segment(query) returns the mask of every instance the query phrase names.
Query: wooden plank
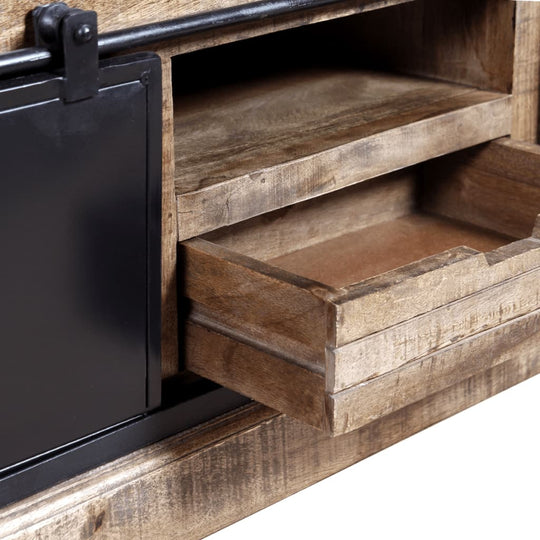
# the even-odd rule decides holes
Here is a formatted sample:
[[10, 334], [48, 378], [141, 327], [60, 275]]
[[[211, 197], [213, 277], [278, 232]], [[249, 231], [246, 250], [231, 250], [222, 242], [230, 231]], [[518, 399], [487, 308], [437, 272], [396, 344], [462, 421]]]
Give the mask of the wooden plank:
[[[97, 10], [100, 32], [112, 31], [139, 25], [158, 22], [169, 19], [188, 16], [214, 10], [249, 4], [248, 0], [155, 0], [151, 2], [141, 2], [137, 0], [120, 0], [113, 4], [105, 0], [80, 0], [70, 3], [70, 7]], [[407, 2], [412, 0], [358, 0], [351, 2], [341, 2], [333, 6], [304, 13], [262, 21], [255, 25], [237, 27], [231, 30], [209, 33], [175, 43], [173, 50], [169, 51], [162, 47], [163, 52], [169, 55], [176, 54], [197, 48], [213, 46], [219, 43], [241, 39], [255, 35], [313, 23]], [[36, 5], [49, 3], [48, 0], [4, 0], [0, 14], [0, 26], [3, 30], [0, 36], [0, 53], [32, 44], [32, 32], [25, 29], [29, 14]]]
[[540, 99], [539, 101], [540, 83], [540, 6], [537, 2], [521, 1], [516, 3], [515, 24], [515, 34], [513, 88], [513, 113], [512, 138], [521, 141], [536, 142], [538, 138]]
[[175, 375], [179, 370], [178, 357], [177, 291], [176, 272], [176, 248], [177, 244], [176, 201], [174, 193], [174, 147], [172, 143], [173, 139], [173, 102], [171, 80], [171, 63], [169, 57], [162, 58], [162, 71], [163, 105], [162, 111], [163, 125], [162, 158], [162, 249], [161, 277], [162, 281], [161, 340], [162, 374], [163, 379]]
[[328, 401], [330, 430], [336, 436], [359, 428], [373, 421], [466, 379], [518, 356], [528, 357], [530, 362], [534, 362], [538, 355], [540, 344], [540, 311], [538, 310], [517, 319], [459, 342], [434, 354], [409, 363], [400, 368], [361, 384], [329, 396]]
[[341, 295], [331, 298], [335, 306], [336, 328], [335, 341], [328, 344], [334, 347], [338, 347], [445, 305], [526, 272], [540, 265], [540, 242], [532, 238], [511, 243], [484, 255], [465, 247], [452, 249], [384, 274], [347, 288]]
[[516, 237], [524, 237], [529, 235], [540, 209], [540, 179], [538, 173], [540, 169], [540, 148], [535, 145], [506, 140], [491, 144], [436, 160], [426, 165], [425, 170], [421, 204], [424, 209]]
[[0, 516], [0, 537], [12, 540], [34, 540], [38, 538], [162, 538], [198, 539], [235, 522], [379, 451], [421, 430], [516, 384], [540, 372], [540, 358], [531, 356], [531, 350], [520, 349], [512, 359], [395, 413], [372, 423], [362, 429], [337, 438], [328, 438], [313, 428], [285, 416], [275, 414], [261, 406], [253, 406], [194, 430], [176, 436], [108, 464], [4, 509]]
[[[442, 344], [414, 361], [404, 362], [402, 356], [392, 357], [393, 351], [381, 351], [367, 347], [369, 354], [376, 350], [378, 366], [393, 362], [400, 366], [367, 380], [350, 373], [358, 366], [338, 365], [351, 376], [348, 384], [342, 383], [329, 366], [326, 374], [313, 372], [279, 355], [216, 325], [214, 321], [201, 319], [199, 324], [188, 324], [186, 332], [186, 365], [190, 370], [335, 436], [360, 428], [370, 422], [393, 412], [509, 359], [522, 347], [531, 348], [531, 340], [538, 346], [540, 342], [540, 302], [538, 293], [532, 295], [537, 301], [520, 316], [506, 321], [501, 316], [501, 324], [491, 327], [487, 324], [477, 329], [476, 335]], [[351, 355], [343, 363], [363, 363], [364, 357], [355, 358]], [[538, 282], [538, 272], [533, 276]], [[528, 284], [522, 288], [528, 291]]]
[[342, 189], [323, 197], [313, 199], [266, 214], [207, 234], [202, 238], [247, 256], [265, 261], [339, 236], [351, 231], [355, 231], [410, 214], [415, 206], [417, 175], [413, 168], [402, 171]]
[[474, 149], [467, 150], [455, 155], [456, 161], [452, 168], [455, 168], [457, 164], [462, 163], [504, 179], [527, 184], [540, 189], [540, 176], [538, 172], [540, 168], [540, 145], [526, 142], [522, 142], [509, 138], [504, 138], [486, 144]]
[[[425, 117], [429, 118], [464, 106], [487, 102], [500, 98], [501, 94], [476, 92], [468, 87], [422, 79], [349, 68], [307, 69], [300, 57], [292, 67], [297, 69], [292, 73], [274, 73], [273, 65], [268, 67], [270, 73], [251, 78], [235, 74], [241, 81], [228, 80], [222, 72], [223, 81], [210, 79], [208, 88], [202, 87], [189, 94], [189, 85], [184, 91], [180, 80], [176, 102], [176, 145], [178, 170], [177, 193], [183, 194], [269, 167], [388, 130]], [[243, 55], [236, 47], [231, 53], [213, 53], [220, 62]], [[207, 54], [203, 60], [211, 66], [213, 58]], [[180, 61], [175, 67], [186, 76]]]
[[194, 239], [181, 245], [179, 249], [184, 276], [180, 291], [192, 302], [190, 318], [206, 314], [217, 322], [239, 330], [245, 337], [267, 344], [271, 343], [273, 349], [303, 365], [324, 367], [327, 326], [327, 305], [323, 299], [332, 291], [323, 285], [297, 276], [200, 239]]
[[179, 238], [184, 239], [307, 199], [444, 154], [496, 138], [510, 132], [510, 98], [455, 85], [405, 77], [350, 70], [316, 71], [272, 78], [236, 88], [214, 89], [189, 99], [178, 100], [175, 135]]
[[538, 268], [429, 312], [336, 349], [329, 351], [327, 365], [327, 391], [334, 393], [395, 369], [411, 361], [424, 356], [458, 341], [526, 314], [540, 308], [540, 269]]
[[206, 326], [188, 322], [185, 334], [186, 368], [219, 384], [327, 432], [325, 397], [325, 384], [324, 373], [317, 373], [273, 353], [262, 350], [255, 344], [246, 342], [240, 336], [221, 334], [222, 329], [216, 326], [214, 320], [198, 320]]

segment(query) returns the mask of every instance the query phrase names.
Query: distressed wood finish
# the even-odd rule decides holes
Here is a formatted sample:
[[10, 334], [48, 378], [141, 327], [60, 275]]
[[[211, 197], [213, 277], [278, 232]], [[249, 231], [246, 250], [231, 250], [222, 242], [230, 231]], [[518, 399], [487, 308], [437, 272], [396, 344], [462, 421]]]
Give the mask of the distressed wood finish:
[[427, 210], [453, 218], [466, 221], [503, 233], [518, 237], [526, 236], [534, 225], [540, 204], [540, 146], [517, 142], [513, 140], [503, 140], [458, 154], [448, 159], [443, 158], [426, 165], [425, 182], [423, 190], [423, 205]]
[[409, 169], [342, 189], [323, 197], [313, 199], [249, 220], [248, 224], [241, 223], [219, 229], [203, 236], [204, 239], [247, 256], [266, 261], [360, 229], [409, 215], [414, 211], [415, 203], [414, 196], [417, 180], [417, 170]]
[[332, 71], [318, 70], [273, 77], [236, 87], [201, 92], [177, 101], [175, 133], [176, 175], [179, 239], [184, 239], [307, 199], [441, 155], [509, 134], [511, 125], [510, 98], [500, 94], [478, 91], [463, 86], [387, 74], [337, 69]]
[[[422, 168], [421, 197], [417, 200], [416, 174], [412, 171], [345, 188], [391, 171], [507, 134], [518, 140], [535, 141], [538, 121], [540, 5], [506, 0], [425, 0], [332, 23], [318, 35], [347, 48], [352, 58], [372, 59], [374, 68], [423, 76], [426, 80], [382, 74], [369, 95], [357, 71], [328, 76], [306, 74], [303, 88], [278, 78], [262, 85], [259, 102], [256, 88], [215, 92], [186, 103], [179, 100], [174, 118], [170, 57], [237, 40], [399, 4], [408, 0], [360, 0], [155, 45], [164, 62], [163, 251], [163, 377], [177, 373], [176, 240], [214, 231], [180, 248], [188, 270], [178, 287], [193, 299], [185, 336], [189, 367], [333, 434], [345, 434], [332, 439], [308, 425], [256, 404], [127, 456], [0, 511], [0, 537], [15, 540], [42, 538], [201, 538], [539, 372], [540, 318], [537, 278], [540, 266], [540, 188], [538, 177], [540, 150], [532, 146], [503, 140], [438, 160]], [[308, 251], [362, 236], [361, 231], [405, 219], [417, 211], [417, 201], [422, 209], [518, 238], [531, 236], [482, 253], [467, 247], [456, 247], [358, 282], [345, 274], [326, 284], [307, 271], [329, 272], [306, 260]], [[242, 0], [155, 0], [151, 2], [93, 0], [69, 5], [98, 11], [101, 32], [246, 3]], [[33, 38], [23, 27], [31, 8], [48, 0], [6, 0], [0, 9], [0, 52], [31, 44]], [[253, 120], [269, 129], [260, 136], [248, 126], [240, 135], [270, 161], [258, 163], [236, 131], [248, 117], [245, 109], [262, 105], [262, 114]], [[206, 146], [216, 123], [233, 127], [218, 141], [223, 165], [207, 165], [214, 150]], [[372, 340], [378, 340], [381, 365], [360, 374], [366, 355], [373, 354]], [[394, 345], [405, 337], [414, 354], [394, 356]], [[499, 242], [497, 234], [479, 232], [479, 242]], [[278, 113], [292, 105], [290, 128]], [[357, 87], [369, 102], [355, 105]], [[464, 328], [450, 327], [448, 320], [460, 322], [468, 314]], [[399, 97], [383, 100], [391, 85]], [[313, 99], [308, 92], [321, 90], [322, 100]], [[277, 102], [264, 111], [264, 102], [275, 97]], [[323, 116], [310, 125], [314, 110]], [[323, 199], [307, 200], [340, 189]], [[357, 378], [373, 377], [359, 385]]]
[[176, 220], [177, 216], [174, 189], [174, 147], [172, 143], [173, 139], [173, 101], [171, 81], [171, 63], [169, 57], [162, 57], [163, 103], [162, 115], [163, 121], [162, 174], [162, 263], [161, 267], [162, 289], [162, 308], [161, 315], [162, 335], [161, 346], [162, 368], [162, 377], [166, 378], [178, 373], [178, 330], [176, 260], [177, 243], [176, 238], [177, 225]]
[[436, 350], [460, 340], [474, 335], [483, 330], [495, 327], [540, 308], [540, 268], [529, 272], [446, 305], [387, 329], [378, 332], [328, 352], [327, 363], [327, 391], [338, 392], [381, 374], [387, 373], [416, 359], [421, 358]]
[[[0, 516], [0, 537], [12, 540], [92, 538], [171, 539], [199, 539], [288, 496], [409, 436], [540, 372], [537, 341], [530, 339], [517, 348], [513, 354], [509, 348], [503, 354], [508, 360], [405, 408], [371, 423], [362, 429], [337, 438], [329, 438], [307, 425], [259, 406], [253, 406], [184, 434], [176, 436], [97, 469], [5, 509]], [[485, 352], [488, 359], [498, 354], [492, 350]]]
[[512, 137], [517, 140], [531, 142], [536, 142], [538, 138], [540, 103], [539, 95], [540, 89], [540, 3], [527, 1], [518, 1], [516, 5], [515, 23], [516, 27], [516, 36], [514, 56], [513, 95], [513, 114]]
[[[182, 250], [185, 267], [184, 293], [192, 301], [191, 318], [207, 317], [240, 334], [303, 364], [324, 366], [327, 362], [326, 347], [358, 347], [360, 339], [366, 336], [390, 343], [388, 328], [423, 314], [437, 327], [436, 319], [449, 325], [460, 320], [467, 305], [473, 319], [485, 310], [475, 325], [487, 324], [490, 312], [496, 319], [499, 308], [497, 299], [506, 287], [519, 289], [520, 284], [513, 285], [512, 276], [524, 275], [540, 265], [540, 242], [532, 238], [507, 244], [487, 254], [468, 248], [457, 247], [349, 286], [337, 289], [240, 254], [218, 245], [199, 239], [183, 243]], [[320, 250], [319, 261], [326, 256], [341, 270], [338, 256], [328, 250]], [[377, 237], [377, 248], [381, 239], [374, 228], [367, 228], [362, 241]], [[431, 349], [429, 332], [423, 333], [423, 347]], [[358, 242], [352, 246], [355, 251], [364, 246]], [[356, 264], [361, 264], [362, 255], [353, 258]], [[487, 289], [500, 284], [500, 292]], [[445, 332], [457, 331], [457, 327], [448, 327]], [[510, 316], [516, 306], [501, 316]], [[453, 339], [463, 334], [457, 333], [447, 337]], [[458, 247], [462, 238], [453, 241]], [[381, 250], [382, 257], [390, 252]], [[383, 309], [392, 304], [393, 310]], [[405, 330], [401, 325], [396, 332]], [[450, 302], [460, 301], [451, 307]], [[474, 331], [475, 324], [468, 331]]]
[[382, 376], [372, 379], [366, 383], [329, 395], [327, 399], [328, 414], [331, 424], [331, 431], [335, 433], [345, 433], [368, 424], [373, 421], [470, 377], [517, 357], [527, 358], [529, 363], [533, 364], [539, 356], [540, 335], [540, 310], [478, 334], [431, 355], [411, 362]]
[[[221, 333], [219, 329], [189, 324], [186, 339], [186, 351], [189, 369], [215, 380], [258, 401], [334, 435], [341, 435], [360, 428], [369, 423], [480, 372], [509, 359], [522, 347], [526, 347], [534, 358], [539, 351], [530, 348], [530, 342], [540, 343], [540, 309], [528, 314], [427, 355], [377, 377], [340, 391], [340, 387], [324, 392], [324, 379], [318, 374], [294, 365], [286, 359], [258, 349], [251, 344]], [[489, 356], [493, 351], [497, 351], [497, 355]]]

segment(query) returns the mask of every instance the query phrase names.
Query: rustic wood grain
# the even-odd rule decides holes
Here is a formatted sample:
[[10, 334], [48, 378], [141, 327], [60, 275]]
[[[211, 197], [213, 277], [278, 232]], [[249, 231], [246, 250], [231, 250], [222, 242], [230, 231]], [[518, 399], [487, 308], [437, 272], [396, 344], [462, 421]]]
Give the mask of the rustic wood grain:
[[5, 509], [0, 515], [0, 537], [13, 540], [93, 538], [98, 539], [199, 539], [286, 497], [397, 442], [540, 372], [540, 360], [522, 347], [511, 360], [476, 375], [395, 413], [372, 423], [362, 429], [337, 438], [329, 438], [307, 425], [259, 406], [253, 406], [184, 434], [180, 434], [78, 477]]
[[328, 344], [336, 348], [378, 331], [435, 309], [538, 267], [540, 262], [540, 242], [531, 238], [513, 242], [491, 252], [484, 254], [465, 247], [455, 248], [365, 281], [347, 288], [342, 295], [334, 297], [332, 301], [336, 308], [336, 320], [340, 322], [336, 329], [335, 341]]
[[538, 138], [539, 117], [540, 67], [540, 5], [536, 2], [516, 2], [515, 25], [514, 71], [513, 76], [513, 113], [512, 138], [520, 141], [536, 142]]
[[183, 293], [192, 303], [190, 317], [195, 318], [204, 307], [216, 322], [240, 328], [244, 336], [263, 342], [272, 343], [273, 348], [284, 353], [295, 351], [289, 355], [301, 364], [324, 366], [324, 350], [326, 341], [327, 309], [324, 298], [329, 291], [324, 285], [299, 277], [200, 239], [195, 239], [181, 244], [180, 251], [184, 274]]
[[[333, 411], [333, 430], [340, 433], [379, 418], [356, 432], [332, 439], [301, 423], [256, 405], [148, 448], [9, 507], [0, 514], [0, 537], [13, 539], [56, 538], [199, 538], [231, 523], [452, 414], [539, 372], [537, 313], [481, 334], [490, 338], [470, 339], [372, 380], [366, 387], [348, 389], [326, 399], [326, 407]], [[349, 19], [356, 32], [347, 32], [366, 55], [365, 43], [372, 38], [377, 62], [405, 71], [509, 93], [512, 81], [513, 3], [505, 0], [457, 1], [434, 0], [411, 6], [409, 20], [394, 9], [371, 17]], [[290, 167], [280, 172], [275, 184], [263, 187], [261, 177], [248, 177], [236, 187], [256, 202], [240, 216], [216, 203], [202, 209], [220, 216], [202, 231], [251, 216], [365, 179], [355, 170], [371, 167], [368, 177], [390, 170], [389, 156], [399, 167], [488, 139], [466, 138], [478, 126], [485, 127], [493, 114], [505, 117], [505, 129], [492, 129], [489, 139], [509, 133], [509, 102], [503, 100], [471, 106], [462, 103], [463, 113], [442, 113], [451, 118], [430, 152], [405, 145], [420, 132], [422, 142], [435, 135], [436, 124], [422, 119], [413, 131], [399, 127], [393, 137], [368, 139], [365, 147], [346, 148], [349, 168], [340, 178], [343, 155], [314, 157], [309, 168]], [[476, 188], [474, 205], [460, 194], [447, 193], [454, 218], [456, 207], [471, 208], [467, 221], [518, 237], [528, 236], [539, 211], [535, 151], [502, 144], [485, 153], [473, 154], [462, 173]], [[413, 283], [434, 284], [451, 270], [490, 266], [492, 279], [523, 273], [536, 264], [538, 242], [529, 238], [484, 255], [460, 249], [432, 258], [425, 282], [401, 269], [372, 280], [369, 295], [367, 281], [354, 289], [355, 301], [367, 294], [385, 313], [386, 292], [403, 293]], [[539, 8], [530, 2], [517, 3], [512, 137], [534, 141], [538, 116]], [[182, 227], [171, 214], [171, 189], [170, 88], [165, 89], [164, 172], [164, 289], [163, 374], [175, 373], [174, 276], [173, 238]], [[289, 17], [190, 38], [160, 48], [168, 78], [170, 55], [400, 2], [354, 2], [314, 14]], [[99, 11], [101, 31], [238, 4], [237, 0], [217, 3], [213, 0], [135, 2], [131, 0], [107, 6], [104, 0], [95, 0], [80, 7]], [[260, 351], [264, 375], [270, 380], [281, 372], [299, 394], [309, 421], [323, 426], [321, 375], [285, 361], [268, 360], [269, 351]], [[8, 0], [0, 9], [0, 52], [30, 43], [21, 22], [36, 2]], [[244, 356], [238, 365], [230, 366], [230, 359], [238, 355], [238, 344], [232, 343], [219, 369], [233, 382], [252, 373], [255, 357]], [[247, 254], [264, 260], [293, 247], [291, 240], [268, 233], [276, 241]], [[259, 392], [287, 403], [291, 395], [278, 379]], [[278, 191], [280, 181], [289, 183], [300, 174], [307, 178], [306, 186], [293, 186], [301, 195]], [[388, 153], [395, 146], [405, 148], [415, 156], [413, 161]], [[180, 208], [179, 218], [188, 232], [190, 204]], [[218, 193], [233, 206], [242, 202], [226, 190]], [[334, 296], [350, 308], [352, 290]], [[258, 190], [273, 203], [268, 207], [253, 198]], [[396, 194], [396, 213], [411, 201]], [[234, 241], [244, 241], [247, 250], [254, 242], [240, 232]], [[329, 229], [330, 220], [311, 233], [311, 243], [324, 228]], [[361, 27], [373, 30], [373, 36], [359, 39]], [[318, 288], [311, 289], [321, 321]], [[209, 348], [212, 340], [197, 338], [191, 342]], [[399, 382], [402, 392], [382, 401]], [[392, 21], [385, 32], [373, 20]], [[536, 222], [533, 236], [540, 239], [540, 220]], [[376, 279], [388, 281], [379, 292]], [[466, 284], [459, 292], [474, 290], [474, 285]], [[353, 340], [353, 330], [339, 339]], [[395, 278], [397, 289], [386, 286]], [[373, 163], [365, 159], [373, 152]], [[455, 159], [445, 163], [456, 167]], [[357, 152], [361, 158], [349, 160]], [[229, 339], [217, 332], [220, 340]]]
[[[271, 335], [263, 324], [258, 332], [250, 332], [242, 321], [235, 320], [234, 303], [229, 309], [230, 315], [217, 313], [210, 308], [195, 307], [190, 318], [201, 326], [188, 327], [185, 350], [187, 367], [196, 373], [323, 429], [328, 427], [321, 412], [325, 392], [334, 393], [362, 383], [368, 387], [375, 376], [390, 372], [399, 374], [396, 369], [469, 337], [537, 310], [540, 306], [539, 270], [540, 242], [532, 239], [513, 243], [502, 248], [504, 255], [498, 254], [488, 265], [485, 256], [457, 249], [451, 264], [442, 257], [421, 264], [424, 270], [445, 272], [432, 279], [436, 288], [425, 289], [426, 280], [415, 282], [417, 276], [413, 270], [408, 277], [401, 276], [404, 286], [405, 309], [400, 310], [400, 289], [395, 292], [396, 302], [379, 304], [385, 315], [381, 319], [387, 322], [390, 310], [395, 318], [410, 315], [415, 296], [415, 284], [423, 294], [422, 298], [448, 289], [447, 297], [476, 288], [477, 292], [450, 303], [428, 311], [429, 304], [420, 302], [413, 308], [423, 313], [388, 328], [381, 328], [361, 339], [335, 349], [320, 344], [311, 351], [312, 357], [307, 357], [294, 341], [294, 331], [289, 344], [278, 335]], [[313, 340], [334, 340], [342, 319], [331, 311], [333, 297], [329, 296], [328, 328], [323, 322], [315, 332]], [[246, 297], [252, 301], [245, 306], [247, 321], [252, 324], [266, 315], [266, 302], [255, 295]], [[371, 291], [376, 300], [389, 299], [380, 283]], [[287, 315], [279, 316], [280, 308], [287, 314], [287, 306], [273, 306], [275, 319], [294, 320]], [[207, 303], [231, 301], [211, 290]], [[309, 325], [313, 320], [302, 312], [295, 317]], [[359, 324], [374, 317], [374, 311], [367, 310], [365, 318], [354, 321]], [[510, 277], [490, 288], [485, 285], [505, 275]], [[349, 329], [366, 335], [366, 328], [359, 326], [351, 329], [349, 319]], [[297, 309], [297, 300], [291, 302], [292, 309]], [[366, 296], [364, 306], [374, 299]], [[460, 274], [464, 276], [462, 289], [459, 278]], [[395, 280], [389, 279], [390, 291]], [[284, 295], [289, 301], [292, 292]], [[427, 369], [429, 379], [434, 375]], [[311, 383], [306, 371], [311, 372]], [[429, 365], [421, 359], [421, 365]]]
[[[393, 194], [391, 206], [398, 214], [412, 207], [415, 200], [431, 211], [440, 211], [433, 201], [441, 201], [443, 216], [445, 202], [462, 212], [468, 192], [462, 188], [462, 179], [470, 168], [501, 177], [484, 192], [482, 204], [491, 197], [504, 203], [496, 187], [508, 182], [537, 191], [536, 163], [539, 149], [526, 144], [505, 140], [454, 155], [426, 167], [420, 183], [416, 185], [414, 170], [375, 180], [327, 197], [256, 219], [252, 228], [251, 221], [185, 243], [187, 294], [193, 303], [190, 319], [201, 326], [187, 351], [188, 366], [194, 371], [273, 407], [325, 429], [352, 429], [373, 416], [376, 407], [388, 406], [387, 392], [370, 393], [373, 381], [399, 381], [402, 398], [418, 395], [422, 373], [433, 387], [452, 376], [450, 360], [436, 378], [430, 355], [458, 344], [467, 347], [467, 338], [483, 335], [540, 308], [540, 242], [529, 214], [522, 211], [521, 198], [507, 198], [501, 220], [510, 212], [527, 222], [529, 238], [516, 241], [439, 218], [414, 215], [390, 220], [399, 227], [402, 222], [426, 228], [427, 240], [408, 228], [396, 247], [394, 228], [387, 246], [379, 229], [388, 223], [372, 225], [369, 213], [359, 218], [359, 232], [342, 234], [353, 222], [345, 216], [337, 217], [335, 231], [326, 233], [337, 210], [358, 214], [354, 205], [343, 201], [357, 192], [362, 194], [361, 208], [372, 206], [377, 211], [381, 192]], [[400, 256], [400, 250], [417, 261], [352, 285], [327, 278], [336, 276], [326, 266], [327, 260], [351, 277], [348, 250], [361, 253], [354, 260], [359, 269], [351, 278], [366, 278], [361, 273], [371, 264], [370, 255], [382, 245], [385, 264]], [[360, 396], [383, 396], [383, 402], [371, 397], [373, 408], [354, 413], [339, 405], [339, 419], [330, 412], [335, 403], [360, 387]], [[265, 262], [233, 251], [237, 240], [244, 252], [269, 257], [283, 249], [289, 254]], [[410, 369], [417, 374], [405, 386], [402, 369]], [[322, 204], [321, 227], [309, 225], [317, 220], [317, 202]], [[286, 232], [299, 228], [298, 238], [284, 240]], [[332, 238], [315, 245], [317, 231]], [[472, 243], [475, 248], [492, 250], [485, 253], [458, 245]], [[540, 201], [530, 196], [529, 204], [540, 211]], [[434, 252], [430, 247], [430, 234], [436, 231]], [[306, 394], [295, 396], [297, 388], [305, 388]], [[306, 369], [315, 377], [309, 385]], [[208, 359], [209, 348], [215, 352], [213, 360]], [[278, 334], [286, 327], [287, 340]], [[275, 397], [269, 388], [274, 386], [279, 389]], [[428, 195], [419, 198], [418, 187]], [[415, 252], [417, 239], [423, 251]], [[320, 391], [321, 380], [325, 381], [325, 391]], [[294, 342], [299, 334], [305, 342]], [[235, 295], [244, 287], [241, 299]], [[369, 250], [362, 255], [365, 241]], [[270, 317], [272, 324], [260, 323]], [[409, 261], [399, 259], [395, 266]], [[200, 351], [196, 344], [205, 341]], [[449, 244], [443, 244], [447, 232]], [[437, 254], [438, 249], [452, 248]], [[462, 213], [450, 217], [464, 218]], [[293, 376], [298, 368], [299, 380]]]
[[529, 363], [534, 363], [538, 357], [540, 344], [540, 311], [537, 310], [520, 318], [459, 342], [434, 354], [409, 363], [400, 368], [362, 384], [328, 396], [328, 411], [331, 432], [337, 434], [349, 432], [448, 387], [488, 369], [517, 357], [528, 358]]
[[178, 374], [178, 345], [176, 255], [177, 242], [176, 203], [174, 191], [174, 156], [173, 135], [173, 110], [171, 76], [171, 63], [168, 57], [162, 58], [162, 71], [163, 105], [162, 111], [163, 125], [162, 160], [162, 263], [161, 267], [162, 293], [161, 327], [162, 339], [161, 355], [162, 359], [162, 377], [166, 378]]
[[253, 345], [241, 340], [241, 336], [227, 335], [211, 321], [200, 319], [196, 322], [207, 323], [207, 326], [188, 322], [185, 334], [186, 368], [197, 374], [215, 381], [224, 386], [320, 429], [326, 430], [325, 385], [324, 374], [315, 372], [278, 356], [273, 352], [266, 352]]
[[[188, 16], [214, 10], [238, 6], [249, 3], [247, 0], [155, 0], [143, 3], [137, 0], [121, 0], [113, 4], [105, 0], [78, 0], [69, 3], [70, 7], [97, 10], [100, 33], [176, 18]], [[277, 18], [268, 19], [249, 25], [241, 25], [217, 32], [208, 32], [194, 37], [186, 38], [171, 45], [165, 43], [160, 45], [160, 49], [169, 56], [190, 50], [217, 45], [217, 44], [293, 27], [327, 20], [408, 2], [413, 0], [357, 0], [340, 2], [332, 6]], [[31, 10], [38, 5], [50, 3], [46, 0], [4, 0], [0, 12], [0, 28], [4, 29], [0, 37], [0, 53], [25, 46], [31, 46], [33, 42], [31, 33], [25, 25]]]
[[[184, 278], [183, 294], [192, 302], [191, 317], [205, 316], [266, 347], [311, 369], [325, 366], [327, 361], [325, 346], [340, 347], [446, 305], [510, 279], [540, 266], [540, 243], [533, 239], [516, 241], [432, 216], [411, 215], [368, 227], [383, 203], [380, 196], [388, 195], [392, 198], [388, 212], [399, 215], [412, 208], [415, 198], [414, 179], [409, 172], [378, 180], [266, 216], [208, 235], [206, 240], [198, 239], [185, 242], [181, 247]], [[426, 188], [445, 191], [446, 177], [429, 177]], [[284, 248], [286, 255], [266, 262], [235, 251], [236, 241], [244, 253], [274, 257]], [[318, 244], [316, 235], [321, 232], [324, 239], [357, 227], [361, 229]], [[491, 296], [490, 306], [483, 305], [492, 314], [498, 311], [497, 297]], [[458, 247], [465, 244], [482, 250], [503, 245], [484, 254], [470, 248]], [[450, 184], [455, 180], [450, 166], [448, 175]], [[526, 160], [519, 151], [514, 158]], [[492, 186], [495, 198], [497, 186]], [[506, 158], [511, 163], [511, 153]]]
[[482, 331], [495, 327], [540, 308], [540, 269], [537, 268], [496, 285], [408, 320], [391, 328], [385, 329], [331, 351], [328, 356], [327, 373], [327, 391], [336, 392], [355, 385], [381, 374], [387, 373], [411, 361], [429, 354]]
[[203, 236], [207, 240], [247, 256], [266, 261], [342, 235], [348, 232], [360, 230], [373, 225], [402, 217], [412, 213], [416, 203], [415, 196], [417, 181], [417, 171], [409, 169], [367, 181], [332, 193], [326, 196], [313, 199], [291, 206], [227, 227], [216, 230]]
[[429, 163], [425, 168], [425, 181], [422, 191], [422, 206], [427, 210], [516, 237], [528, 236], [534, 224], [540, 208], [540, 148], [535, 145], [506, 140], [493, 143]]
[[184, 239], [347, 186], [407, 166], [507, 134], [510, 130], [510, 98], [457, 85], [386, 74], [338, 69], [332, 71], [314, 70], [260, 80], [247, 84], [202, 92], [176, 101], [175, 143], [179, 238]]
[[[187, 331], [186, 361], [188, 369], [335, 436], [360, 428], [370, 422], [404, 407], [440, 390], [513, 357], [519, 347], [526, 347], [535, 358], [539, 350], [531, 348], [531, 344], [540, 345], [540, 296], [537, 292], [533, 297], [536, 301], [523, 315], [505, 323], [503, 317], [500, 324], [475, 329], [476, 335], [438, 345], [418, 359], [403, 363], [400, 356], [391, 356], [393, 352], [377, 351], [377, 360], [381, 366], [393, 362], [400, 365], [368, 380], [361, 379], [353, 369], [359, 370], [364, 362], [364, 357], [355, 358], [352, 354], [338, 368], [345, 373], [335, 372], [330, 365], [326, 376], [308, 370], [270, 351], [261, 350], [256, 343], [249, 342], [206, 320], [197, 321], [203, 325], [189, 324]], [[347, 374], [353, 382], [349, 385], [343, 382]], [[402, 341], [411, 340], [406, 334]], [[366, 350], [371, 355], [375, 348]], [[538, 282], [538, 271], [534, 276]], [[421, 321], [417, 326], [422, 329]]]

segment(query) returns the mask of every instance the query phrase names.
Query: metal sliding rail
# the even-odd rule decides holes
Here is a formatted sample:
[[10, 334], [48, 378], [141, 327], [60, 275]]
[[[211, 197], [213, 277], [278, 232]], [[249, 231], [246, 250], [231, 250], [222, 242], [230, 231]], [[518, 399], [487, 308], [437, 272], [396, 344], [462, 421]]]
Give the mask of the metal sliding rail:
[[[101, 34], [98, 37], [98, 51], [100, 56], [112, 54], [128, 49], [147, 45], [166, 40], [174, 39], [207, 31], [260, 20], [301, 11], [305, 11], [333, 4], [345, 3], [344, 0], [266, 0], [242, 5], [144, 25]], [[26, 71], [43, 69], [49, 66], [53, 60], [53, 56], [48, 49], [39, 47], [33, 47], [0, 54], [0, 76]]]

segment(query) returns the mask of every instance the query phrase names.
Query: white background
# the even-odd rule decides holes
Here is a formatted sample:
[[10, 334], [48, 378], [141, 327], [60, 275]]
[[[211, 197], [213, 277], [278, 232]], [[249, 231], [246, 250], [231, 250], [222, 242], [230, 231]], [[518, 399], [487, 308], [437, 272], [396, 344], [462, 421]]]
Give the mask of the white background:
[[465, 540], [469, 539], [540, 540], [540, 375], [508, 390], [385, 450], [297, 494], [211, 536], [211, 540], [318, 539], [364, 539]]

